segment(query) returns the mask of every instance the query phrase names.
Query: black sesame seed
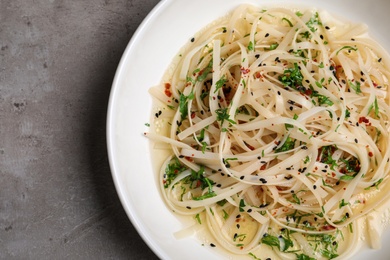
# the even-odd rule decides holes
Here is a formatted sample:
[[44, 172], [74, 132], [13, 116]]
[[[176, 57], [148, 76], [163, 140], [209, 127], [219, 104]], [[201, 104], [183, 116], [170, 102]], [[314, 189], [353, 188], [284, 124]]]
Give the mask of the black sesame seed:
[[248, 209], [247, 212], [250, 213], [252, 212], [252, 209]]
[[241, 217], [241, 215], [239, 213], [236, 217], [237, 219]]
[[382, 58], [380, 58], [379, 57], [378, 62], [381, 62], [382, 60]]
[[355, 143], [358, 143], [358, 139], [354, 138], [356, 139], [354, 139]]
[[293, 111], [293, 107], [291, 106], [289, 107], [290, 111]]
[[191, 209], [191, 207], [189, 206], [186, 207], [187, 209]]
[[195, 40], [195, 38], [191, 38], [191, 42], [194, 42]]
[[269, 33], [267, 33], [266, 32], [265, 37], [268, 37], [269, 35]]
[[258, 179], [264, 184], [266, 184], [268, 182], [263, 178]]
[[184, 158], [186, 156], [182, 155], [179, 155], [179, 158]]
[[211, 248], [212, 247], [216, 247], [216, 245], [212, 243], [210, 243]]
[[221, 184], [218, 184], [215, 186], [219, 188], [223, 186]]
[[279, 91], [277, 91], [278, 95], [281, 95], [281, 92]]
[[237, 229], [240, 229], [240, 224], [238, 224], [236, 225]]
[[256, 54], [255, 57], [257, 60], [260, 56], [260, 54]]
[[315, 185], [313, 185], [313, 189], [316, 189], [318, 187]]
[[321, 37], [319, 38], [324, 39], [324, 36], [322, 35], [319, 36]]
[[246, 176], [242, 176], [241, 175], [240, 180], [243, 180], [245, 177]]
[[329, 26], [325, 26], [325, 29], [328, 30], [331, 28]]

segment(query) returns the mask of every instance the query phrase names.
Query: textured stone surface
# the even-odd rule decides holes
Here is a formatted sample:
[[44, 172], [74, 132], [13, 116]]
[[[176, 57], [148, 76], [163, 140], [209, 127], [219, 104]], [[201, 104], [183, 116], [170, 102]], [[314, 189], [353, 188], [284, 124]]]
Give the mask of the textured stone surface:
[[0, 0], [0, 7], [0, 259], [156, 259], [156, 257], [141, 239], [128, 219], [118, 199], [112, 180], [107, 157], [105, 133], [106, 110], [112, 81], [120, 58], [130, 38], [144, 17], [160, 1], [156, 0], [85, 0], [81, 1], [61, 0]]

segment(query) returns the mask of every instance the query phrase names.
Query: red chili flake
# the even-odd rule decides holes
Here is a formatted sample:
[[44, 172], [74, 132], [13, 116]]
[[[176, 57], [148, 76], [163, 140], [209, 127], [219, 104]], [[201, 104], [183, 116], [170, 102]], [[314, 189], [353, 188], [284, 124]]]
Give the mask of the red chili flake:
[[335, 227], [330, 225], [326, 225], [321, 228], [324, 230], [334, 230], [335, 228]]
[[195, 112], [191, 112], [191, 119], [194, 119], [196, 114]]
[[173, 96], [172, 95], [172, 93], [169, 89], [165, 89], [165, 91], [164, 91], [166, 96], [169, 97]]
[[260, 168], [260, 170], [265, 170], [266, 168], [266, 164], [263, 164]]
[[371, 151], [368, 153], [369, 157], [373, 157], [373, 153]]
[[307, 89], [305, 92], [306, 95], [311, 96], [312, 94], [312, 90], [311, 89]]
[[260, 72], [257, 72], [255, 75], [256, 78], [261, 78], [262, 76]]
[[241, 73], [244, 74], [248, 74], [250, 71], [250, 69], [248, 68], [241, 67]]
[[171, 86], [171, 84], [169, 83], [165, 83], [165, 89], [169, 89]]
[[193, 159], [189, 157], [185, 157], [186, 160], [190, 162], [193, 162]]
[[255, 150], [255, 148], [254, 147], [250, 145], [245, 142], [244, 142], [247, 147], [251, 150]]
[[363, 122], [367, 124], [370, 122], [369, 119], [368, 119], [365, 117], [360, 117], [358, 123], [359, 121], [359, 124], [363, 123]]

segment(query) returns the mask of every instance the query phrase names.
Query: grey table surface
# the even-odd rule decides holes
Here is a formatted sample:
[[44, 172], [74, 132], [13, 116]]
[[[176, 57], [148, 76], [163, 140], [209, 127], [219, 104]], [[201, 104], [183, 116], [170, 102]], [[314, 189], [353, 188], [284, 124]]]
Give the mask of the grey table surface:
[[0, 259], [158, 259], [142, 240], [130, 222], [119, 201], [112, 179], [107, 156], [105, 129], [107, 105], [113, 78], [122, 53], [139, 24], [159, 1], [155, 0], [85, 0], [81, 1], [61, 0], [0, 0]]

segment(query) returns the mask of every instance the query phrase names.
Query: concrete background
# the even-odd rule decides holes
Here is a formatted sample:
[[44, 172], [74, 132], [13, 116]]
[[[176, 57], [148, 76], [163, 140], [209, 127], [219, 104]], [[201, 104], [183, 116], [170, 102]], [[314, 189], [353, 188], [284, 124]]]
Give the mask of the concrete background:
[[115, 191], [107, 159], [105, 131], [106, 111], [112, 81], [120, 58], [133, 33], [146, 15], [159, 1], [155, 0], [84, 0], [80, 1], [62, 0], [0, 0], [0, 259], [157, 259], [137, 233], [124, 212]]

